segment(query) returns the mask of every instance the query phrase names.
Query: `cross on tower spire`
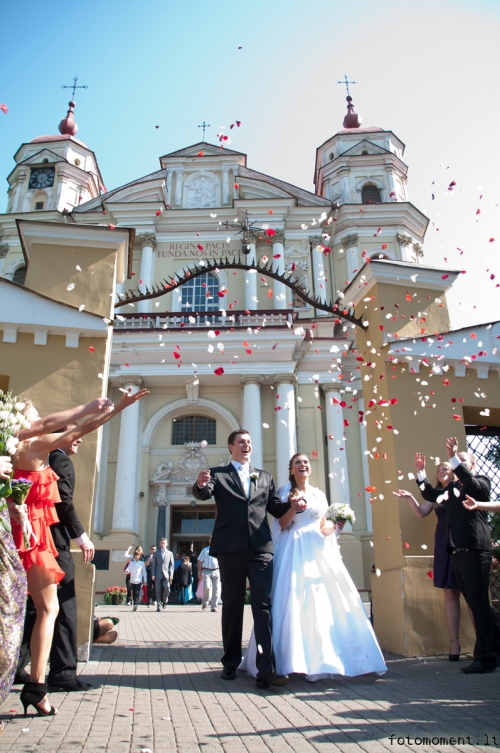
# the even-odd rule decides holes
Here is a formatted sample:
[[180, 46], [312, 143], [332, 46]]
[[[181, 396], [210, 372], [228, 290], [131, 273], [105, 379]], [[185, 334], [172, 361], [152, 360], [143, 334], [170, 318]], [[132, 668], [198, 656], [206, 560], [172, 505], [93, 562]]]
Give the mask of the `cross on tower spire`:
[[203, 129], [203, 134], [202, 139], [204, 143], [205, 141], [205, 129], [211, 127], [210, 124], [206, 124], [204, 120], [203, 123], [204, 124], [198, 125], [198, 127]]
[[338, 84], [342, 84], [346, 86], [347, 94], [349, 97], [350, 95], [349, 88], [349, 84], [356, 84], [359, 82], [353, 81], [349, 81], [348, 78], [347, 74], [344, 74], [344, 81], [337, 81]]
[[71, 88], [73, 89], [72, 96], [72, 100], [74, 100], [75, 96], [75, 92], [77, 88], [87, 89], [89, 87], [86, 85], [77, 86], [78, 77], [75, 76], [73, 85], [64, 85], [60, 88], [66, 89], [64, 88]]

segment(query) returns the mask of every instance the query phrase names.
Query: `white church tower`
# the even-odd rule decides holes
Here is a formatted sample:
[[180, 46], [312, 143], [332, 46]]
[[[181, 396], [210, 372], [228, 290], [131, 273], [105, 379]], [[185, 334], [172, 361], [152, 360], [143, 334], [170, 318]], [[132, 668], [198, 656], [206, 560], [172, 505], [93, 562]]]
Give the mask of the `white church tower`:
[[335, 283], [336, 289], [342, 289], [368, 259], [385, 258], [420, 264], [423, 256], [422, 245], [428, 222], [427, 218], [408, 200], [407, 179], [408, 166], [403, 162], [405, 145], [393, 132], [377, 127], [363, 127], [361, 117], [355, 112], [351, 96], [347, 96], [348, 109], [342, 129], [317, 149], [314, 181], [316, 194], [330, 201], [338, 211], [331, 226], [332, 234], [329, 243], [333, 252]]
[[14, 156], [17, 164], [8, 177], [9, 183], [7, 213], [18, 213], [56, 211], [63, 213], [69, 213], [76, 207], [100, 195], [101, 191], [105, 190], [95, 155], [86, 144], [75, 137], [78, 130], [74, 117], [75, 103], [72, 99], [66, 116], [59, 125], [60, 135], [42, 136], [34, 139], [30, 142], [22, 144]]

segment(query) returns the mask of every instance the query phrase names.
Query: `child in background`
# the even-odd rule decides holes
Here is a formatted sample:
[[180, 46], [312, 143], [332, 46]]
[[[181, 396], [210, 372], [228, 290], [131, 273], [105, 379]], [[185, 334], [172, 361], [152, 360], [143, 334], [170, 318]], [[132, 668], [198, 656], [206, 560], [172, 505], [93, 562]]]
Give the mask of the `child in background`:
[[126, 570], [126, 574], [129, 574], [133, 600], [133, 612], [137, 611], [141, 589], [141, 585], [147, 582], [147, 574], [145, 565], [141, 558], [141, 552], [136, 549], [133, 558], [129, 563]]

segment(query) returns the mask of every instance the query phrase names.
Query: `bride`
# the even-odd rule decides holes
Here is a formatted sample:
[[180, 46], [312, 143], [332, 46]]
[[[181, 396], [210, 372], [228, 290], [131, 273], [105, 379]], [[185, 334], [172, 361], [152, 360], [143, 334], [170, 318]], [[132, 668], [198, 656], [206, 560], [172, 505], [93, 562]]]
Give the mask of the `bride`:
[[[273, 639], [276, 662], [276, 670], [279, 674], [304, 673], [305, 679], [313, 682], [338, 675], [353, 676], [374, 672], [383, 673], [387, 669], [381, 651], [357, 590], [343, 563], [335, 533], [343, 526], [325, 520], [328, 503], [323, 492], [309, 485], [311, 467], [306, 455], [298, 453], [291, 458], [289, 466], [289, 484], [279, 489], [278, 493], [283, 501], [295, 501], [295, 507], [303, 506], [299, 513], [293, 508], [280, 519], [273, 522], [273, 540], [275, 545], [272, 599]], [[253, 676], [257, 675], [255, 638], [252, 630], [248, 650], [239, 667]]]

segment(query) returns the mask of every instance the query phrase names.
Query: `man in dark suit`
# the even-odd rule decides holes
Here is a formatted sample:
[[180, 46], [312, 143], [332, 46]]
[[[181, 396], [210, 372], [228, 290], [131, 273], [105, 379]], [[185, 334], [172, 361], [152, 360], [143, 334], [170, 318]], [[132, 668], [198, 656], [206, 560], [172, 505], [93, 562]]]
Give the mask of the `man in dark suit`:
[[272, 640], [271, 597], [273, 548], [267, 513], [279, 518], [290, 509], [290, 503], [282, 503], [275, 490], [272, 476], [268, 473], [250, 466], [252, 443], [248, 431], [241, 429], [230, 433], [227, 445], [233, 459], [229, 465], [201, 471], [193, 488], [193, 496], [199, 500], [215, 499], [217, 514], [210, 547], [210, 555], [218, 558], [222, 587], [222, 633], [224, 650], [222, 680], [233, 680], [242, 657], [242, 634], [246, 580], [250, 583], [251, 603], [258, 651], [256, 661], [258, 671], [256, 687], [285, 686], [289, 677], [276, 674]]
[[487, 502], [490, 498], [491, 483], [487, 477], [475, 474], [475, 457], [469, 453], [458, 453], [458, 441], [456, 437], [447, 439], [446, 446], [451, 466], [460, 483], [459, 497], [450, 495], [449, 499], [444, 501], [446, 517], [446, 534], [452, 554], [453, 573], [458, 586], [473, 614], [476, 637], [473, 663], [460, 670], [467, 674], [490, 672], [496, 669], [500, 650], [500, 633], [490, 601], [489, 582], [492, 553], [491, 530], [488, 524], [487, 512], [480, 509], [466, 509], [463, 503], [467, 495], [480, 502]]
[[[53, 640], [50, 655], [50, 668], [47, 680], [51, 691], [83, 691], [91, 689], [92, 685], [77, 678], [77, 608], [75, 588], [75, 568], [70, 549], [71, 539], [75, 540], [82, 550], [84, 562], [91, 562], [94, 556], [94, 546], [88, 537], [78, 517], [73, 501], [75, 485], [75, 472], [70, 456], [75, 455], [82, 441], [81, 437], [72, 444], [49, 453], [49, 465], [59, 477], [57, 484], [61, 500], [57, 505], [59, 522], [51, 526], [53, 541], [58, 552], [57, 563], [66, 574], [58, 585], [59, 612], [55, 623]], [[29, 645], [36, 616], [33, 600], [29, 597], [22, 645], [19, 659], [16, 679], [20, 679], [23, 671], [29, 660]]]

